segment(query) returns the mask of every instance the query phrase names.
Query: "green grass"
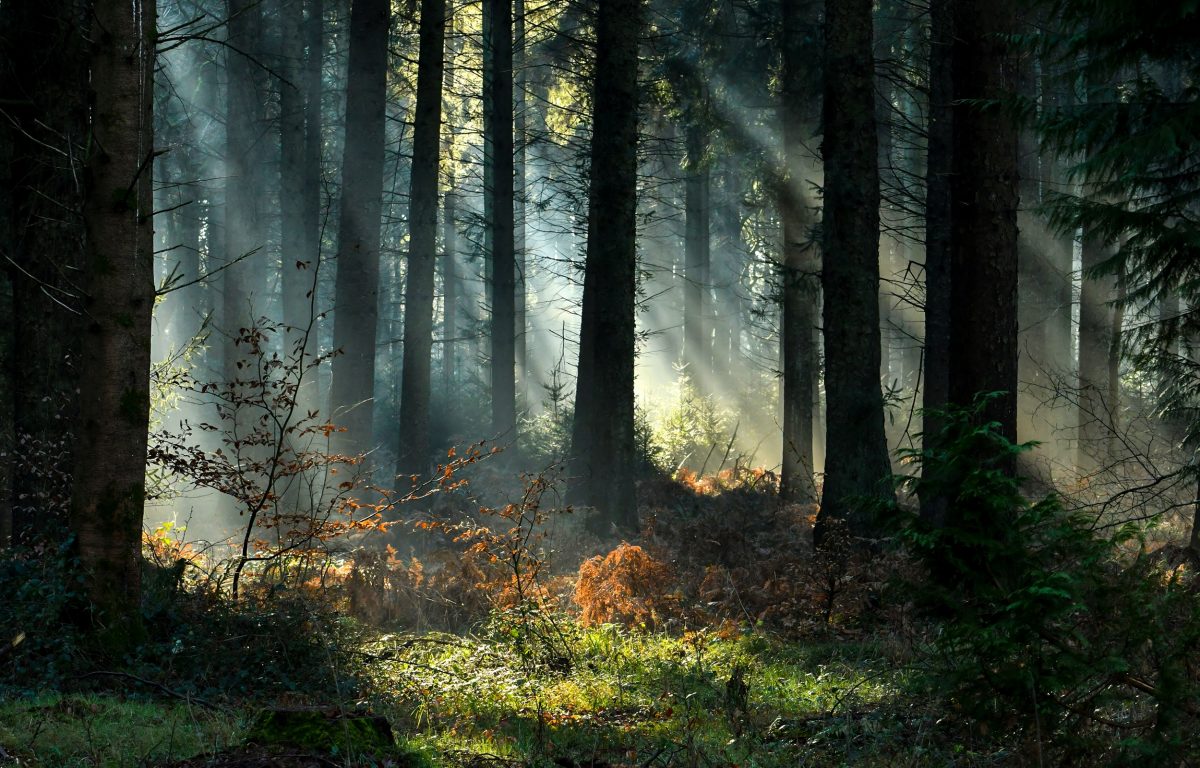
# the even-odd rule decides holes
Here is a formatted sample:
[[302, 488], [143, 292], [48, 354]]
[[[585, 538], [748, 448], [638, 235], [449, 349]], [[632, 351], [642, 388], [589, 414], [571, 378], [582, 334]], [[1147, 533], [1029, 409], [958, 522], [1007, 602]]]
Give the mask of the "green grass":
[[0, 744], [9, 755], [20, 759], [22, 765], [61, 768], [131, 768], [213, 752], [235, 741], [242, 724], [239, 716], [232, 713], [216, 713], [183, 703], [142, 700], [112, 696], [54, 694], [0, 703]]
[[[589, 630], [570, 629], [574, 658], [569, 670], [559, 673], [530, 666], [505, 642], [444, 636], [394, 636], [381, 639], [372, 652], [382, 659], [371, 666], [380, 699], [375, 703], [431, 750], [446, 755], [498, 756], [537, 765], [567, 759], [582, 765], [604, 762], [614, 766], [753, 766], [761, 768], [803, 765], [974, 765], [973, 757], [961, 749], [920, 735], [920, 727], [937, 714], [914, 710], [906, 667], [866, 644], [793, 645], [757, 633], [729, 640], [698, 633], [684, 638], [635, 633], [608, 626]], [[735, 669], [740, 667], [749, 691], [743, 710], [726, 690]]]
[[[962, 731], [941, 726], [943, 704], [920, 694], [908, 666], [885, 647], [865, 642], [791, 643], [757, 632], [727, 639], [700, 632], [681, 637], [633, 632], [613, 626], [582, 629], [565, 619], [556, 652], [567, 651], [572, 663], [547, 666], [530, 660], [507, 631], [476, 638], [436, 634], [380, 636], [363, 649], [361, 675], [368, 683], [368, 700], [335, 702], [349, 707], [364, 703], [388, 717], [400, 739], [438, 766], [526, 765], [534, 767], [610, 765], [614, 768], [779, 768], [801, 766], [967, 766], [995, 764], [1004, 754], [975, 755], [957, 741]], [[214, 713], [177, 702], [153, 702], [116, 696], [49, 696], [0, 704], [0, 745], [30, 766], [140, 767], [213, 752], [237, 743], [247, 724], [238, 712]], [[728, 684], [737, 669], [745, 680], [746, 697], [731, 694]]]

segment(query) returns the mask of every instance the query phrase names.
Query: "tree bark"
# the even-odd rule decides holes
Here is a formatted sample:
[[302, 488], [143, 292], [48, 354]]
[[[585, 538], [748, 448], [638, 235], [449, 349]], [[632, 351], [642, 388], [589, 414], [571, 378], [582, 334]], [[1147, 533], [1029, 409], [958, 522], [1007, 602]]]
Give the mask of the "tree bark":
[[[924, 313], [922, 418], [923, 448], [930, 448], [931, 439], [944, 425], [938, 413], [949, 404], [949, 394], [952, 212], [951, 187], [953, 132], [953, 0], [930, 0], [929, 78], [930, 84], [927, 132], [925, 222]], [[945, 499], [923, 496], [920, 500], [922, 517], [936, 525], [945, 521]]]
[[823, 272], [827, 448], [822, 502], [813, 541], [820, 547], [830, 520], [842, 520], [854, 535], [871, 535], [873, 524], [867, 500], [891, 496], [890, 467], [884, 430], [884, 411], [879, 375], [881, 360], [879, 310], [879, 185], [872, 46], [871, 0], [834, 0], [826, 3], [825, 72], [839, 75], [825, 78], [823, 147], [825, 186], [823, 217]]
[[[320, 176], [313, 176], [308, 154], [307, 124], [309, 112], [321, 105], [308, 103], [306, 48], [304, 22], [301, 11], [302, 0], [285, 0], [279, 9], [281, 36], [279, 64], [280, 84], [280, 145], [281, 291], [282, 315], [286, 333], [285, 353], [289, 358], [297, 354], [301, 362], [315, 350], [315, 335], [313, 305], [314, 280], [317, 270], [311, 240], [317, 235], [309, 216], [306, 187], [320, 188]], [[310, 410], [312, 403], [301, 404], [302, 412]], [[310, 387], [304, 389], [303, 396], [311, 394]]]
[[339, 223], [334, 325], [334, 347], [342, 353], [333, 360], [330, 406], [333, 420], [346, 430], [335, 434], [331, 446], [336, 453], [355, 454], [368, 452], [373, 444], [372, 430], [379, 285], [379, 262], [383, 176], [386, 85], [390, 7], [388, 0], [353, 0], [351, 11], [345, 141], [342, 168], [342, 196]]
[[422, 0], [420, 14], [420, 36], [410, 195], [408, 268], [405, 298], [404, 346], [400, 414], [400, 450], [397, 470], [400, 475], [420, 474], [427, 470], [430, 456], [430, 433], [431, 363], [435, 280], [440, 139], [446, 10], [445, 0]]
[[782, 299], [782, 349], [783, 451], [781, 471], [781, 494], [789, 500], [808, 504], [817, 500], [814, 472], [814, 414], [817, 404], [818, 358], [814, 329], [819, 326], [820, 264], [821, 256], [812, 232], [814, 221], [813, 206], [807, 195], [805, 143], [817, 118], [816, 80], [812, 65], [818, 55], [815, 42], [819, 39], [818, 4], [810, 0], [783, 0], [783, 59], [781, 119], [787, 175], [776, 194], [783, 224], [781, 277]]
[[529, 263], [526, 244], [527, 208], [526, 156], [528, 143], [526, 86], [527, 82], [526, 13], [525, 0], [513, 0], [513, 67], [514, 143], [514, 184], [513, 188], [514, 216], [513, 234], [515, 267], [514, 308], [514, 358], [517, 404], [527, 409], [530, 405], [531, 381], [529, 368], [527, 304], [527, 279]]
[[1013, 118], [994, 103], [1012, 97], [1015, 91], [1015, 62], [1008, 48], [1008, 38], [1015, 30], [1012, 3], [980, 0], [957, 0], [954, 4], [954, 34], [952, 73], [954, 107], [951, 182], [952, 241], [951, 245], [950, 402], [969, 407], [980, 393], [1001, 393], [984, 408], [983, 420], [997, 422], [1004, 437], [1016, 441], [1018, 347], [1017, 343], [1018, 211], [1018, 133]]
[[636, 529], [634, 405], [638, 87], [638, 50], [643, 11], [641, 0], [607, 0], [596, 9], [596, 54], [589, 180], [588, 231], [572, 449], [573, 497], [603, 513], [594, 526], [629, 531]]
[[[265, 286], [264, 257], [265, 234], [262, 217], [264, 191], [260, 136], [264, 126], [266, 89], [261, 65], [250, 58], [261, 54], [263, 47], [263, 14], [260, 0], [228, 0], [228, 46], [226, 50], [227, 95], [225, 173], [226, 182], [224, 224], [226, 260], [237, 262], [222, 272], [222, 308], [221, 329], [236, 339], [240, 329], [251, 327], [255, 312], [265, 311], [263, 306], [252, 309], [252, 304], [259, 299]], [[222, 343], [225, 381], [232, 382], [246, 376], [239, 373], [240, 350], [229, 338]]]
[[491, 238], [492, 251], [491, 266], [492, 304], [491, 325], [491, 362], [492, 430], [497, 439], [512, 440], [516, 437], [516, 354], [515, 335], [521, 330], [516, 327], [516, 269], [514, 227], [513, 47], [512, 0], [487, 0], [493, 7], [490, 27], [492, 44], [493, 69], [492, 73], [493, 159]]
[[704, 128], [694, 123], [705, 118], [701, 115], [693, 115], [693, 123], [685, 130], [686, 157], [685, 198], [684, 335], [683, 359], [692, 380], [701, 392], [709, 392], [712, 385], [712, 353], [710, 321], [710, 264], [711, 236], [710, 169], [707, 161], [708, 137]]
[[85, 299], [86, 335], [80, 370], [80, 419], [71, 520], [92, 609], [92, 618], [103, 645], [121, 652], [140, 640], [140, 556], [149, 406], [151, 316], [154, 302], [152, 200], [154, 30], [156, 17], [154, 0], [96, 0], [92, 30], [91, 85], [93, 109], [91, 152], [87, 160], [84, 216], [87, 236], [86, 295]]

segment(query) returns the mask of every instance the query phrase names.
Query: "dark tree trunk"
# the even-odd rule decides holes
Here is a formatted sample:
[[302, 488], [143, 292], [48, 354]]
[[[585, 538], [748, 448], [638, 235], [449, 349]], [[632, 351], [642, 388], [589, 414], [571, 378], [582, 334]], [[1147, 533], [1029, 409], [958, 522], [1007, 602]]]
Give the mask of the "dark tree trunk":
[[[255, 313], [265, 312], [265, 306], [251, 306], [262, 297], [265, 286], [263, 266], [265, 237], [262, 214], [264, 192], [262, 150], [259, 133], [264, 127], [266, 90], [261, 65], [250, 58], [261, 55], [263, 47], [263, 15], [260, 0], [228, 0], [228, 44], [226, 51], [227, 95], [225, 173], [225, 258], [238, 263], [222, 272], [222, 303], [221, 328], [233, 337], [253, 323]], [[224, 379], [231, 382], [244, 377], [237, 366], [241, 356], [237, 346], [226, 339], [222, 346], [224, 353]]]
[[1008, 36], [1015, 32], [1013, 8], [1008, 1], [959, 0], [954, 4], [953, 87], [954, 110], [951, 179], [952, 230], [951, 271], [950, 402], [969, 406], [980, 393], [1002, 392], [987, 404], [982, 418], [999, 423], [1003, 436], [1016, 441], [1018, 347], [1017, 343], [1018, 209], [1018, 132], [1012, 116], [993, 103], [1013, 96], [1015, 85], [1015, 62], [1008, 49]]
[[[930, 84], [927, 136], [925, 222], [924, 316], [922, 417], [923, 447], [930, 447], [930, 438], [938, 433], [943, 425], [937, 413], [949, 404], [951, 308], [951, 252], [952, 230], [951, 181], [953, 141], [953, 0], [930, 0], [929, 78]], [[945, 517], [945, 499], [923, 496], [920, 500], [922, 517], [935, 524], [941, 524]]]
[[442, 278], [444, 291], [443, 308], [443, 389], [449, 396], [453, 391], [457, 376], [457, 344], [459, 305], [459, 289], [457, 259], [457, 194], [454, 189], [455, 177], [452, 170], [448, 178], [448, 188], [444, 196]]
[[430, 430], [431, 363], [435, 280], [441, 113], [446, 13], [446, 0], [422, 0], [420, 14], [420, 36], [410, 195], [408, 270], [405, 292], [405, 311], [398, 475], [422, 474], [427, 469], [430, 451]]
[[1101, 238], [1090, 232], [1084, 232], [1081, 253], [1081, 270], [1084, 275], [1080, 291], [1079, 358], [1079, 375], [1078, 382], [1080, 406], [1078, 429], [1078, 468], [1084, 474], [1093, 472], [1102, 465], [1107, 454], [1106, 447], [1112, 407], [1109, 397], [1109, 374], [1111, 339], [1114, 316], [1110, 303], [1113, 298], [1113, 284], [1111, 278], [1089, 276], [1090, 272], [1111, 255], [1107, 245]]
[[491, 363], [492, 431], [498, 439], [512, 441], [516, 436], [516, 359], [515, 336], [519, 330], [516, 326], [516, 266], [514, 232], [513, 47], [512, 0], [486, 0], [493, 8], [490, 28], [492, 44], [492, 160], [491, 277], [492, 293], [491, 334]]
[[281, 55], [279, 59], [280, 87], [280, 193], [282, 318], [287, 330], [285, 354], [310, 354], [316, 345], [306, 342], [313, 334], [312, 298], [317, 267], [310, 241], [316, 233], [307, 216], [306, 187], [319, 189], [320, 177], [311, 175], [312, 169], [308, 161], [307, 123], [308, 113], [321, 105], [307, 102], [304, 21], [297, 2], [279, 9], [281, 29]]
[[825, 78], [823, 139], [825, 190], [823, 214], [823, 270], [827, 441], [823, 498], [813, 538], [819, 547], [830, 520], [843, 520], [852, 534], [869, 535], [873, 524], [865, 500], [885, 498], [891, 494], [889, 461], [884, 430], [884, 411], [879, 375], [881, 361], [879, 310], [879, 182], [873, 69], [871, 0], [837, 0], [826, 3], [825, 72], [839, 75]]
[[156, 16], [154, 0], [97, 0], [92, 31], [91, 84], [93, 110], [92, 147], [85, 174], [87, 194], [84, 211], [88, 245], [84, 305], [86, 332], [80, 369], [80, 431], [77, 448], [71, 521], [91, 603], [93, 621], [103, 643], [113, 650], [126, 650], [140, 639], [140, 558], [149, 407], [151, 318], [154, 301], [152, 199], [154, 29]]
[[527, 309], [527, 282], [528, 264], [526, 240], [527, 191], [526, 172], [526, 158], [528, 142], [526, 84], [528, 80], [526, 66], [526, 19], [525, 0], [513, 0], [513, 91], [515, 144], [514, 149], [514, 221], [513, 232], [515, 265], [514, 312], [514, 356], [517, 402], [528, 409], [531, 394], [529, 365]]
[[334, 358], [330, 400], [332, 419], [346, 429], [331, 442], [335, 452], [357, 454], [371, 449], [379, 283], [379, 256], [381, 232], [381, 203], [383, 183], [385, 107], [390, 5], [389, 0], [353, 0], [351, 11], [345, 141], [342, 168], [342, 196], [339, 221], [333, 345], [342, 352]]
[[684, 360], [692, 380], [702, 392], [709, 392], [711, 385], [712, 362], [709, 317], [711, 227], [710, 184], [710, 169], [707, 161], [708, 137], [703, 127], [693, 124], [686, 128], [685, 227], [684, 307]]
[[0, 102], [6, 115], [0, 122], [0, 139], [10, 159], [5, 197], [8, 237], [0, 244], [11, 257], [2, 261], [11, 291], [11, 386], [13, 454], [3, 460], [13, 473], [10, 494], [13, 534], [19, 541], [34, 536], [57, 536], [66, 522], [70, 496], [71, 443], [77, 400], [74, 377], [77, 370], [80, 287], [77, 275], [83, 261], [82, 190], [79, 183], [87, 126], [88, 49], [85, 31], [90, 23], [90, 2], [65, 0], [54, 3], [17, 2], [0, 4]]
[[641, 0], [608, 0], [598, 6], [596, 21], [596, 54], [589, 187], [588, 233], [572, 449], [573, 494], [581, 503], [598, 508], [603, 515], [600, 527], [629, 531], [636, 528], [634, 402], [638, 84], [638, 50], [643, 13]]
[[781, 278], [782, 298], [782, 348], [783, 452], [781, 472], [781, 493], [792, 502], [816, 502], [817, 495], [814, 477], [814, 412], [817, 407], [818, 359], [814, 329], [819, 325], [820, 254], [813, 235], [813, 207], [807, 196], [805, 145], [817, 116], [816, 85], [812, 63], [817, 55], [819, 5], [811, 0], [783, 0], [783, 88], [780, 114], [787, 171], [777, 194], [783, 229]]

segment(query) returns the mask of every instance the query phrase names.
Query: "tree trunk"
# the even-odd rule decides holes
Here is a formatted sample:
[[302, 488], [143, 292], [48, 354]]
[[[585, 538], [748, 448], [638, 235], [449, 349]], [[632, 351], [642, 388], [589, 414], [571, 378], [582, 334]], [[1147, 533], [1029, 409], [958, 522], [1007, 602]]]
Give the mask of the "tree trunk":
[[[701, 392], [709, 392], [712, 386], [711, 346], [709, 321], [710, 265], [711, 236], [710, 231], [711, 208], [710, 203], [710, 169], [706, 159], [708, 137], [702, 126], [692, 124], [687, 127], [685, 134], [686, 153], [685, 204], [684, 331], [684, 350], [683, 359], [692, 380]], [[692, 121], [705, 118], [694, 116]]]
[[881, 361], [879, 309], [879, 182], [873, 69], [871, 0], [839, 0], [826, 2], [825, 72], [839, 74], [825, 79], [823, 145], [825, 188], [823, 215], [823, 270], [827, 448], [822, 502], [813, 539], [820, 547], [830, 520], [842, 520], [853, 534], [870, 535], [873, 527], [869, 509], [859, 500], [887, 498], [891, 493], [889, 463], [884, 427], [884, 408], [879, 376]]
[[528, 141], [526, 85], [527, 81], [525, 0], [513, 0], [513, 91], [515, 143], [514, 148], [514, 225], [513, 230], [515, 267], [514, 310], [515, 337], [514, 342], [514, 355], [517, 399], [518, 406], [530, 407], [531, 381], [529, 367], [527, 305], [527, 277], [529, 263], [526, 244], [527, 208], [526, 158]]
[[955, 5], [952, 75], [954, 105], [951, 180], [952, 241], [951, 245], [950, 402], [969, 407], [980, 393], [1002, 393], [988, 402], [982, 419], [997, 422], [1005, 438], [1016, 441], [1018, 347], [1017, 343], [1018, 209], [1018, 134], [1013, 118], [1004, 110], [988, 104], [1013, 97], [1015, 64], [1008, 49], [1008, 36], [1015, 32], [1013, 8], [1008, 1], [958, 0]]
[[88, 256], [85, 278], [86, 336], [80, 370], [80, 419], [71, 520], [92, 609], [92, 618], [103, 644], [115, 651], [125, 651], [140, 639], [140, 555], [149, 405], [151, 314], [154, 305], [152, 199], [154, 29], [156, 16], [154, 0], [98, 0], [94, 7], [91, 70], [93, 125], [86, 174], [85, 218]]
[[781, 357], [782, 361], [783, 449], [781, 472], [781, 493], [788, 500], [805, 503], [817, 501], [814, 473], [814, 410], [817, 406], [818, 360], [814, 330], [819, 325], [820, 255], [812, 233], [813, 207], [807, 196], [805, 145], [816, 117], [815, 78], [811, 62], [815, 62], [819, 5], [811, 0], [783, 0], [783, 83], [780, 115], [787, 174], [776, 195], [783, 225]]
[[[951, 185], [953, 139], [953, 0], [930, 0], [929, 78], [930, 84], [927, 133], [925, 223], [924, 314], [922, 418], [922, 449], [932, 449], [931, 440], [944, 426], [938, 412], [949, 405], [951, 309], [951, 258], [952, 224]], [[920, 499], [921, 515], [928, 522], [938, 526], [945, 522], [946, 499], [925, 494]]]
[[628, 531], [636, 529], [634, 403], [638, 79], [638, 50], [643, 11], [641, 0], [608, 0], [598, 6], [596, 20], [596, 52], [589, 186], [588, 231], [572, 449], [573, 496], [584, 504], [598, 508], [603, 515], [595, 527]]
[[346, 430], [335, 434], [331, 444], [336, 453], [357, 454], [369, 451], [372, 446], [372, 428], [378, 305], [387, 62], [390, 7], [389, 0], [354, 0], [351, 9], [345, 141], [342, 165], [342, 196], [339, 224], [334, 326], [334, 347], [342, 353], [334, 358], [330, 404], [332, 419]]
[[[1115, 318], [1112, 305], [1116, 286], [1111, 277], [1092, 274], [1095, 269], [1112, 255], [1112, 245], [1096, 232], [1085, 230], [1082, 235], [1081, 262], [1082, 280], [1079, 301], [1079, 373], [1078, 384], [1080, 405], [1078, 431], [1077, 465], [1080, 473], [1089, 474], [1103, 467], [1109, 455], [1110, 432], [1116, 404], [1110, 400], [1110, 376], [1111, 354], [1114, 344], [1112, 329], [1121, 321]], [[1089, 82], [1088, 100], [1111, 98], [1109, 90], [1102, 82]]]
[[[308, 265], [307, 301], [299, 316], [308, 322], [309, 331], [305, 355], [313, 356], [317, 355], [321, 315], [317, 299], [317, 276], [322, 258], [323, 215], [321, 193], [323, 187], [322, 164], [323, 87], [324, 37], [323, 33], [324, 11], [323, 0], [307, 0], [306, 17], [303, 29], [305, 52], [303, 79], [305, 111], [303, 169], [302, 178], [306, 180], [301, 186], [302, 208], [302, 225], [306, 232], [303, 241], [305, 250], [300, 258]], [[299, 394], [301, 407], [307, 410], [317, 408], [322, 401], [318, 376], [314, 370]]]
[[420, 15], [420, 36], [410, 195], [408, 270], [405, 292], [404, 346], [400, 414], [400, 450], [397, 470], [400, 475], [420, 474], [427, 471], [430, 451], [430, 433], [431, 363], [435, 280], [440, 139], [446, 10], [446, 0], [422, 0]]
[[[228, 0], [228, 44], [226, 52], [227, 94], [225, 171], [226, 184], [224, 223], [226, 260], [238, 262], [222, 272], [222, 329], [233, 338], [253, 323], [255, 312], [264, 312], [265, 306], [251, 307], [265, 289], [263, 274], [265, 234], [262, 217], [264, 191], [260, 137], [265, 121], [265, 90], [261, 65], [250, 58], [260, 55], [263, 47], [262, 8], [260, 0]], [[241, 354], [237, 346], [226, 338], [223, 343], [224, 377], [229, 383], [246, 376], [237, 367]]]
[[493, 173], [491, 233], [492, 254], [491, 265], [492, 305], [491, 324], [491, 362], [492, 430], [497, 439], [512, 441], [516, 436], [516, 359], [515, 336], [519, 330], [516, 326], [516, 269], [514, 227], [513, 47], [512, 0], [486, 0], [493, 8], [490, 28], [492, 58]]
[[280, 87], [280, 147], [281, 286], [283, 323], [287, 329], [285, 352], [286, 356], [311, 354], [314, 345], [305, 341], [315, 335], [312, 296], [317, 265], [313, 258], [310, 240], [316, 233], [307, 218], [306, 186], [319, 188], [320, 178], [309, 175], [312, 169], [308, 162], [307, 119], [310, 110], [320, 106], [307, 104], [304, 23], [300, 11], [301, 0], [285, 1], [279, 9], [281, 29], [281, 54], [279, 58]]

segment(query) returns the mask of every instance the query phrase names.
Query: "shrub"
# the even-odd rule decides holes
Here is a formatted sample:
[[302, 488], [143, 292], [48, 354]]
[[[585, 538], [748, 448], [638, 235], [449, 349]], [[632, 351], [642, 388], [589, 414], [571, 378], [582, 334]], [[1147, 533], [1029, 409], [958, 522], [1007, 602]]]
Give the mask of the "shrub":
[[940, 621], [940, 632], [929, 660], [931, 686], [947, 693], [981, 729], [1015, 741], [1020, 752], [1030, 759], [1086, 760], [1087, 764], [1179, 764], [1195, 758], [1200, 694], [1194, 659], [1200, 647], [1200, 607], [1195, 599], [1195, 577], [1178, 571], [1165, 572], [1139, 547], [1129, 556], [1127, 543], [1139, 541], [1140, 531], [1128, 525], [1112, 536], [1099, 535], [1093, 517], [1066, 509], [1055, 495], [1031, 502], [1022, 497], [1019, 480], [1005, 470], [1031, 445], [1014, 445], [999, 433], [997, 425], [981, 422], [983, 399], [975, 407], [942, 413], [942, 430], [925, 437], [925, 449], [913, 455], [922, 465], [923, 474], [903, 480], [920, 498], [944, 500], [945, 520], [937, 526], [913, 514], [899, 513], [901, 539], [925, 567], [930, 578], [911, 587], [928, 613]]
[[668, 594], [673, 584], [673, 574], [669, 566], [657, 560], [641, 547], [623, 543], [603, 557], [597, 556], [586, 561], [580, 566], [575, 598], [582, 611], [580, 621], [586, 626], [608, 623], [620, 623], [627, 626], [651, 629], [659, 628], [678, 612], [678, 599]]

